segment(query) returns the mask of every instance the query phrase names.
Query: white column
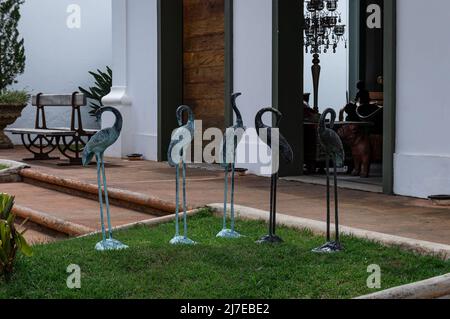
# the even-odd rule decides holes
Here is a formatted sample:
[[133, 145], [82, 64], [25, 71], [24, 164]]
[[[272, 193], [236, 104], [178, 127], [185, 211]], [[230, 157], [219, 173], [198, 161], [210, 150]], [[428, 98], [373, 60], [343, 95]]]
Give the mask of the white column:
[[[107, 151], [106, 155], [113, 157], [122, 157], [132, 152], [133, 147], [132, 140], [132, 115], [131, 117], [132, 102], [128, 95], [128, 43], [127, 34], [128, 24], [127, 20], [128, 8], [128, 0], [112, 0], [112, 47], [113, 63], [112, 67], [113, 71], [113, 86], [109, 95], [105, 96], [102, 101], [104, 105], [116, 107], [122, 114], [124, 122], [122, 133], [118, 141]], [[105, 113], [102, 120], [102, 128], [113, 126], [114, 118], [111, 114]]]

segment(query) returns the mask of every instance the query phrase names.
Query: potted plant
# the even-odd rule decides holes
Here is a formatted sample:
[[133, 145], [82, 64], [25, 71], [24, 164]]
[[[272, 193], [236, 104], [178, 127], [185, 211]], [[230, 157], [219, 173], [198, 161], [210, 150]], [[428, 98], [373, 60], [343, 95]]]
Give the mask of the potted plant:
[[17, 76], [23, 73], [25, 69], [25, 57], [24, 40], [19, 36], [18, 25], [21, 17], [20, 12], [20, 7], [25, 0], [2, 0], [0, 3], [0, 149], [11, 148], [14, 146], [3, 131], [6, 126], [13, 124], [21, 114], [28, 102], [30, 96], [24, 91], [7, 90], [10, 86], [16, 83]]

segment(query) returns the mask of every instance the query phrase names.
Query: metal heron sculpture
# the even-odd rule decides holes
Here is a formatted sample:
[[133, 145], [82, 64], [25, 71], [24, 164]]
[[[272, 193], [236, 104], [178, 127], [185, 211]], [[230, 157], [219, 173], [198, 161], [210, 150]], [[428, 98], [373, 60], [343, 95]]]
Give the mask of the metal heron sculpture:
[[[330, 253], [342, 251], [343, 248], [340, 242], [339, 225], [339, 211], [338, 196], [337, 173], [337, 168], [343, 167], [344, 165], [345, 154], [343, 144], [339, 136], [333, 129], [336, 118], [336, 112], [332, 109], [327, 109], [321, 116], [319, 125], [318, 134], [320, 142], [325, 152], [326, 156], [327, 193], [327, 243], [320, 247], [313, 250], [313, 252], [322, 253]], [[335, 213], [335, 240], [331, 242], [331, 217], [330, 184], [330, 159], [332, 159], [334, 164], [334, 191]], [[328, 129], [326, 125], [326, 120], [328, 115], [331, 115], [331, 119], [329, 127]]]
[[[236, 123], [234, 126], [227, 128], [220, 148], [221, 154], [221, 164], [225, 171], [224, 202], [223, 228], [217, 235], [217, 237], [228, 238], [239, 238], [242, 236], [237, 232], [235, 230], [235, 217], [234, 204], [235, 182], [235, 175], [236, 149], [246, 129], [243, 123], [242, 116], [236, 104], [236, 99], [243, 94], [239, 93], [236, 93], [231, 96], [231, 104], [236, 117]], [[230, 224], [230, 229], [227, 228], [227, 220], [228, 188], [229, 170], [231, 164], [231, 187], [230, 210], [230, 215], [231, 219]]]
[[[128, 249], [128, 246], [113, 238], [112, 226], [111, 224], [110, 209], [107, 184], [105, 171], [104, 158], [104, 152], [112, 145], [116, 142], [120, 135], [122, 129], [123, 119], [121, 113], [116, 109], [112, 107], [103, 107], [97, 111], [96, 115], [99, 119], [104, 112], [112, 112], [115, 116], [115, 122], [113, 127], [107, 128], [100, 131], [91, 138], [84, 148], [82, 156], [82, 162], [84, 166], [88, 166], [95, 155], [96, 158], [97, 168], [98, 194], [100, 206], [100, 211], [102, 234], [103, 237], [101, 242], [97, 243], [96, 250], [100, 251]], [[102, 182], [104, 191], [108, 228], [108, 236], [107, 236], [105, 227], [103, 201]]]
[[[273, 130], [278, 129], [283, 115], [278, 110], [271, 108], [265, 108], [258, 112], [255, 119], [255, 126], [260, 137], [264, 130], [266, 130], [266, 140], [263, 139], [272, 151], [272, 159], [276, 153], [276, 155], [280, 156], [283, 161], [288, 164], [293, 163], [294, 159], [293, 151], [287, 140], [278, 132], [278, 143], [279, 149], [277, 150], [272, 147], [274, 147], [272, 139], [274, 137]], [[282, 243], [283, 241], [280, 237], [276, 235], [276, 217], [277, 195], [277, 187], [279, 176], [278, 169], [276, 172], [272, 172], [271, 180], [270, 203], [269, 233], [269, 234], [261, 238], [257, 243]], [[276, 127], [270, 127], [264, 124], [262, 118], [264, 114], [269, 112], [276, 116]]]
[[[176, 245], [180, 244], [187, 245], [197, 244], [194, 241], [188, 238], [186, 193], [186, 158], [187, 150], [193, 141], [195, 132], [195, 121], [194, 114], [190, 107], [183, 105], [176, 110], [177, 121], [180, 127], [173, 132], [168, 152], [168, 157], [169, 165], [176, 168], [176, 233], [174, 238], [170, 242], [171, 244]], [[182, 175], [183, 183], [182, 187], [183, 197], [183, 210], [184, 232], [183, 236], [180, 235], [179, 220], [179, 185], [180, 165], [182, 168]], [[184, 113], [188, 113], [188, 122], [183, 126], [183, 117]]]

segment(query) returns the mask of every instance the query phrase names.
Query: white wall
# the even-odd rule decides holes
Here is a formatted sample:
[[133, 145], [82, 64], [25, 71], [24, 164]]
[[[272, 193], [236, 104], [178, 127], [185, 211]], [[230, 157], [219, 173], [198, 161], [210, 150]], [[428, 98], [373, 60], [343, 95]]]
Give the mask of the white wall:
[[[262, 108], [271, 106], [272, 102], [272, 0], [240, 0], [234, 2], [234, 91], [243, 93], [238, 102], [246, 127], [249, 128], [248, 135], [243, 138], [248, 139], [247, 143], [242, 142], [239, 147], [237, 153], [239, 165], [237, 166], [248, 168], [251, 173], [260, 173], [259, 169], [260, 165], [254, 164], [243, 164], [245, 161], [245, 154], [248, 154], [250, 149], [253, 158], [257, 158], [257, 149], [258, 139], [254, 128], [255, 115]], [[266, 117], [266, 121], [270, 125], [270, 117]], [[268, 160], [268, 157], [262, 159]]]
[[[432, 0], [428, 1], [414, 0], [398, 0], [397, 19], [397, 48], [398, 52], [397, 65], [397, 132], [395, 163], [395, 193], [402, 195], [418, 197], [425, 197], [438, 194], [450, 194], [450, 149], [448, 125], [450, 120], [450, 101], [448, 97], [450, 66], [448, 55], [450, 51], [450, 41], [447, 28], [444, 27], [443, 21], [447, 21], [450, 4], [449, 0]], [[429, 16], [423, 12], [433, 12]]]
[[[19, 82], [14, 88], [25, 89], [34, 94], [41, 92], [50, 93], [70, 93], [77, 90], [79, 86], [86, 87], [94, 83], [87, 71], [99, 68], [103, 69], [112, 62], [111, 43], [111, 0], [27, 0], [22, 7], [22, 19], [20, 25], [20, 31], [25, 40], [26, 55], [27, 59], [25, 73], [18, 78]], [[48, 124], [52, 126], [66, 126], [70, 124], [70, 109], [49, 109], [47, 113]], [[68, 29], [66, 22], [68, 16], [67, 9], [70, 4], [78, 4], [81, 8], [81, 29]], [[28, 106], [23, 112], [22, 117], [11, 127], [34, 127], [35, 108]], [[98, 126], [94, 119], [87, 114], [90, 109], [87, 107], [83, 109], [84, 125], [89, 128]], [[20, 144], [20, 138], [14, 137], [14, 142]]]
[[[112, 93], [103, 100], [109, 104], [118, 107], [124, 118], [124, 125], [120, 139], [108, 152], [109, 156], [122, 157], [131, 153], [141, 153], [148, 160], [157, 160], [158, 146], [157, 142], [158, 122], [158, 97], [157, 93], [158, 69], [157, 0], [113, 0], [113, 50], [114, 54], [113, 63], [114, 76]], [[110, 116], [105, 115], [101, 126], [110, 126], [112, 120]]]
[[[321, 74], [319, 88], [319, 109], [321, 112], [330, 107], [338, 111], [344, 107], [346, 103], [346, 93], [348, 90], [348, 49], [345, 48], [345, 45], [342, 41], [338, 46], [336, 54], [333, 54], [331, 49], [328, 53], [320, 55], [321, 65]], [[314, 103], [313, 94], [313, 88], [311, 71], [312, 61], [312, 55], [308, 53], [309, 54], [305, 54], [304, 65], [304, 89], [305, 93], [311, 93], [310, 103], [312, 107]], [[338, 10], [342, 15], [342, 23], [347, 26], [346, 33], [346, 37], [348, 40], [348, 29], [349, 21], [348, 17], [349, 11], [349, 5], [348, 0], [339, 0], [338, 5]]]
[[157, 0], [131, 0], [128, 5], [128, 88], [129, 86], [128, 94], [132, 101], [132, 113], [134, 129], [133, 139], [134, 143], [132, 153], [143, 153], [147, 159], [156, 160], [158, 146], [157, 142], [158, 122], [158, 100], [157, 89], [158, 73], [157, 18]]

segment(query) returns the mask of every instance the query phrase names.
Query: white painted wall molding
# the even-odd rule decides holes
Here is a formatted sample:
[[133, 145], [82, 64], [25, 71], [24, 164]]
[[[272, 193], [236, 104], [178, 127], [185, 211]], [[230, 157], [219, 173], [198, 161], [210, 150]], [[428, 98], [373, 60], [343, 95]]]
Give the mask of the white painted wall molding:
[[[113, 157], [123, 157], [132, 151], [132, 142], [130, 137], [132, 133], [132, 114], [130, 109], [132, 102], [128, 94], [128, 40], [127, 36], [128, 26], [128, 0], [112, 0], [112, 49], [113, 55], [112, 59], [113, 81], [113, 86], [110, 93], [102, 99], [104, 105], [116, 107], [122, 114], [124, 122], [122, 133], [117, 143], [107, 150], [106, 155]], [[106, 113], [102, 119], [102, 128], [113, 126], [114, 117]]]
[[131, 106], [132, 102], [127, 92], [127, 87], [125, 86], [113, 86], [110, 93], [102, 99], [102, 101], [104, 105], [115, 106]]

